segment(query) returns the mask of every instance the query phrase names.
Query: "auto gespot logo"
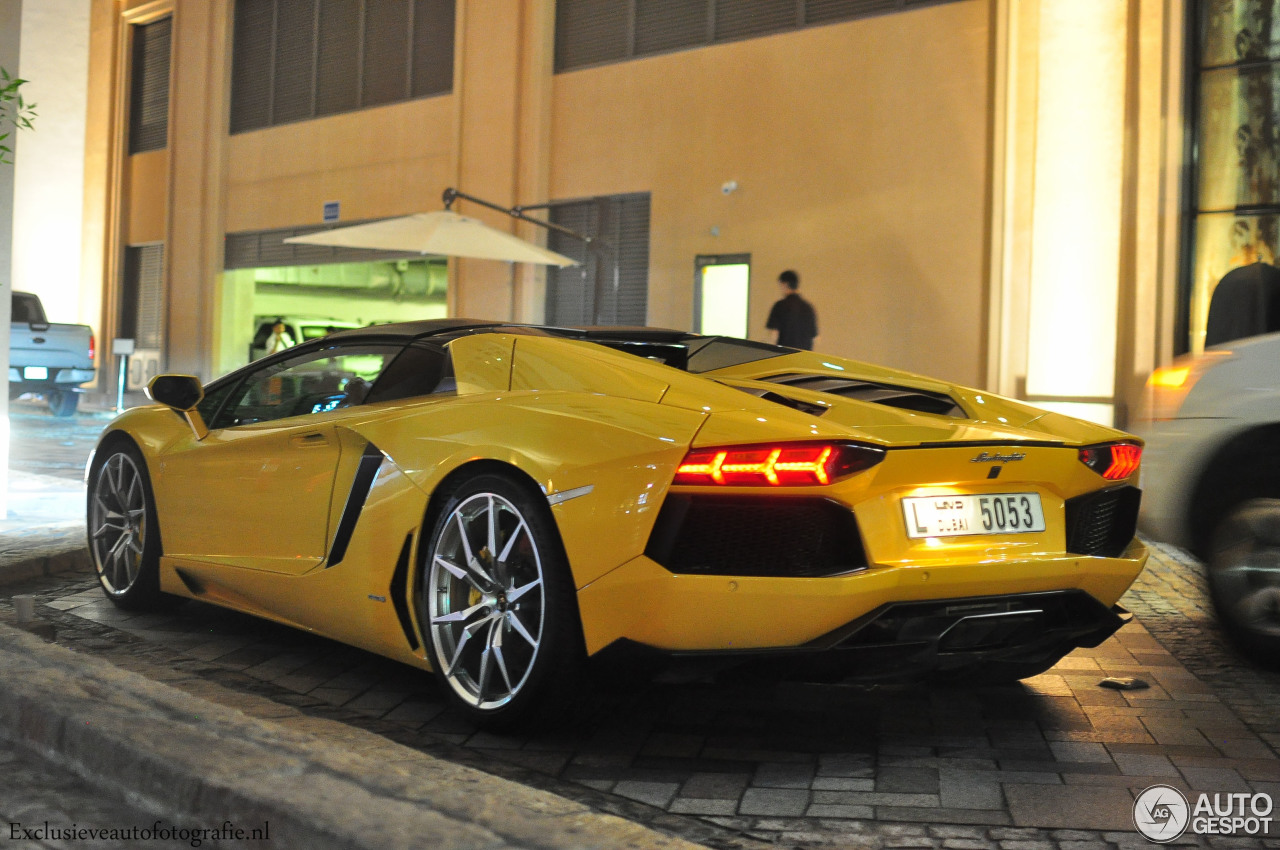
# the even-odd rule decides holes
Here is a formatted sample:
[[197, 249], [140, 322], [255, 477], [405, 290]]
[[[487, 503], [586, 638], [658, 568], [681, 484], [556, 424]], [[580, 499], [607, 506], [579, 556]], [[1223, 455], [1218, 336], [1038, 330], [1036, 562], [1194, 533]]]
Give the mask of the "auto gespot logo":
[[1271, 835], [1273, 800], [1267, 793], [1200, 793], [1193, 806], [1181, 791], [1169, 785], [1155, 785], [1144, 790], [1134, 801], [1133, 820], [1138, 831], [1151, 842], [1164, 843], [1176, 840], [1189, 830], [1196, 835]]

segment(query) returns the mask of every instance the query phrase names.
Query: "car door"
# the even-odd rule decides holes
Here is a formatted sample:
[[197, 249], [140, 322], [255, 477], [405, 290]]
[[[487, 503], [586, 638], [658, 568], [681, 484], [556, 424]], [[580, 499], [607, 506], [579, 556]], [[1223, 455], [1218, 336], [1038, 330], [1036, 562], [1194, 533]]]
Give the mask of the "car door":
[[330, 518], [335, 476], [342, 451], [336, 424], [352, 415], [379, 374], [400, 349], [400, 345], [334, 345], [270, 362], [225, 391], [226, 397], [212, 409], [209, 434], [201, 441], [192, 438], [163, 455], [156, 474], [165, 481], [162, 536], [166, 555], [295, 575], [309, 571], [324, 560], [331, 537]]

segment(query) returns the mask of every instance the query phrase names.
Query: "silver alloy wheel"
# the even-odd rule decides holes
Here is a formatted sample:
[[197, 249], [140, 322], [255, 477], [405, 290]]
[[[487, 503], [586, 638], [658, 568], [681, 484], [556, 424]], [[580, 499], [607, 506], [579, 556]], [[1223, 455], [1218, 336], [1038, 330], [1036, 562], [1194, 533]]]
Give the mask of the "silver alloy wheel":
[[527, 682], [542, 644], [546, 607], [543, 562], [532, 528], [516, 505], [497, 493], [481, 492], [464, 499], [447, 517], [434, 544], [428, 579], [424, 593], [435, 655], [450, 686], [464, 702], [482, 711], [498, 709], [510, 702]]
[[106, 591], [114, 596], [120, 596], [128, 592], [137, 581], [140, 573], [147, 531], [146, 511], [146, 494], [141, 474], [131, 457], [123, 452], [117, 452], [106, 460], [95, 479], [89, 516], [91, 550], [98, 575]]
[[1280, 500], [1255, 500], [1247, 504], [1226, 523], [1210, 565], [1210, 579], [1216, 602], [1223, 615], [1231, 620], [1233, 625], [1252, 634], [1272, 640], [1280, 639], [1280, 544], [1275, 535], [1280, 528]]

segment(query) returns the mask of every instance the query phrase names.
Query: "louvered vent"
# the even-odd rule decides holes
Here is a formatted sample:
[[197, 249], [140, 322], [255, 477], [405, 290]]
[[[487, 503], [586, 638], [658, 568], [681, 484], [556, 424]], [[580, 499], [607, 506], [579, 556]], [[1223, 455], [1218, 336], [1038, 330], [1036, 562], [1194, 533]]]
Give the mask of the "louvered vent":
[[556, 7], [556, 45], [555, 70], [559, 72], [689, 48], [783, 32], [814, 25], [821, 25], [952, 2], [958, 0], [558, 0]]
[[957, 418], [968, 418], [965, 412], [954, 399], [947, 394], [876, 382], [864, 381], [846, 378], [804, 374], [783, 374], [760, 379], [767, 381], [816, 392], [826, 393], [851, 399], [919, 412], [949, 416]]
[[227, 234], [224, 246], [224, 268], [228, 270], [244, 268], [258, 268], [350, 262], [368, 262], [399, 259], [421, 259], [423, 255], [413, 252], [383, 252], [366, 249], [284, 244], [284, 238], [312, 233], [323, 230], [350, 226], [364, 222], [353, 221], [322, 227], [317, 226]]
[[556, 4], [556, 70], [561, 71], [621, 60], [628, 57], [632, 52], [628, 34], [630, 7], [628, 0], [559, 0]]
[[588, 247], [582, 240], [551, 232], [547, 247], [581, 262], [582, 266], [548, 270], [546, 321], [550, 324], [565, 326], [602, 325], [645, 325], [647, 318], [649, 232], [649, 196], [645, 194], [605, 197], [575, 203], [554, 205], [551, 221], [597, 239]]
[[236, 0], [232, 70], [231, 129], [233, 133], [449, 92], [452, 86], [455, 0]]
[[793, 0], [718, 0], [715, 4], [715, 41], [727, 41], [759, 36], [796, 28], [800, 22], [797, 3]]
[[164, 149], [167, 145], [167, 130], [169, 110], [169, 86], [172, 31], [172, 17], [133, 27], [133, 42], [130, 117], [129, 152], [134, 153]]
[[164, 310], [163, 244], [126, 247], [120, 310], [120, 337], [134, 339], [137, 349], [159, 350], [163, 342]]
[[710, 42], [708, 9], [705, 4], [683, 0], [636, 0], [635, 15], [635, 55], [642, 55], [672, 51]]

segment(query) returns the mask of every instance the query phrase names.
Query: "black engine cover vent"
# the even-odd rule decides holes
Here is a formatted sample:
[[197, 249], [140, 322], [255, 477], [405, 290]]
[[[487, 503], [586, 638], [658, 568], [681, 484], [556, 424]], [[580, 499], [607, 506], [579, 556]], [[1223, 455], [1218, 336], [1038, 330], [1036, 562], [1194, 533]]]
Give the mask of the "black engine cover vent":
[[789, 373], [759, 379], [811, 391], [825, 393], [855, 400], [874, 403], [912, 411], [961, 418], [969, 418], [965, 411], [952, 397], [947, 394], [888, 384], [831, 376]]
[[650, 558], [674, 573], [730, 576], [815, 577], [841, 574], [868, 568], [868, 564], [854, 515], [848, 508], [824, 498], [697, 495], [673, 494], [665, 500], [645, 552]]
[[1065, 506], [1068, 553], [1118, 558], [1127, 548], [1135, 536], [1141, 493], [1137, 488], [1125, 486], [1095, 492], [1067, 500]]

